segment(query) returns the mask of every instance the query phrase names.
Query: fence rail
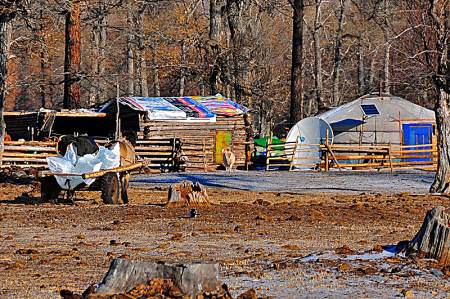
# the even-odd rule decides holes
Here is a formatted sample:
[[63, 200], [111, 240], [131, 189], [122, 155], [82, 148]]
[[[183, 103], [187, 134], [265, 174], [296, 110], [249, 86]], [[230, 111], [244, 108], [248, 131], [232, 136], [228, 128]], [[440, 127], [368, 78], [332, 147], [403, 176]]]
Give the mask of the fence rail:
[[[181, 148], [189, 158], [189, 162], [187, 166], [187, 170], [209, 170], [208, 166], [211, 162], [206, 160], [206, 151], [209, 149], [204, 140], [198, 145], [194, 146], [190, 144], [185, 146], [176, 138], [156, 138], [152, 139], [138, 139], [135, 147], [135, 151], [138, 157], [148, 162], [146, 166], [154, 170], [171, 171], [176, 169], [176, 155]], [[5, 141], [3, 153], [0, 160], [1, 162], [0, 167], [3, 168], [17, 167], [22, 168], [32, 168], [47, 169], [47, 162], [46, 158], [52, 156], [57, 156], [57, 142], [31, 141]], [[110, 140], [105, 139], [95, 139], [99, 145], [103, 145]]]
[[391, 171], [399, 169], [410, 169], [412, 168], [430, 170], [436, 170], [438, 158], [436, 144], [410, 145], [394, 145], [390, 144], [380, 145], [356, 145], [334, 144], [303, 144], [296, 142], [288, 142], [286, 143], [268, 144], [267, 151], [266, 170], [283, 169], [289, 170], [300, 169], [314, 169], [322, 171], [328, 171], [333, 168], [342, 169], [364, 170], [373, 169], [387, 169]]

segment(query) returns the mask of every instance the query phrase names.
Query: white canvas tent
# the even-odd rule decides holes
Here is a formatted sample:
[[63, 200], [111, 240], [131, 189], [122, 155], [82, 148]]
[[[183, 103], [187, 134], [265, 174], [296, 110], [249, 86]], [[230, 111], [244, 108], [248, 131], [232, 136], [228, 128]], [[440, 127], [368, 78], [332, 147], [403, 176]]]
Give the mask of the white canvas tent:
[[[293, 126], [288, 134], [287, 142], [297, 144], [303, 148], [309, 144], [325, 141], [324, 132], [331, 130], [328, 134], [329, 138], [329, 144], [358, 145], [425, 145], [433, 143], [435, 116], [433, 111], [410, 102], [402, 98], [386, 94], [369, 94], [317, 116], [304, 119]], [[300, 152], [294, 156], [294, 164], [301, 164], [306, 154]], [[320, 157], [320, 148], [316, 147], [318, 152], [313, 156]], [[310, 123], [317, 124], [314, 126]]]
[[402, 98], [386, 94], [370, 94], [361, 97], [353, 101], [317, 116], [329, 123], [333, 130], [334, 139], [334, 143], [343, 144], [404, 144], [404, 130], [408, 128], [408, 125], [423, 124], [431, 126], [435, 121], [435, 115], [433, 111], [408, 101]]

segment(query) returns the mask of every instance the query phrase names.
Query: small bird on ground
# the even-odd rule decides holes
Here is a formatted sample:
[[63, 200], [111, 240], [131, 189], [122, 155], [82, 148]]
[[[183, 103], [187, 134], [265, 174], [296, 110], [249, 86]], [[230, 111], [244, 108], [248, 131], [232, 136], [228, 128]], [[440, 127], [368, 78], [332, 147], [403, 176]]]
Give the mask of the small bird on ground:
[[191, 218], [194, 218], [198, 216], [199, 214], [197, 210], [193, 208], [194, 209], [190, 209], [189, 213], [189, 217]]

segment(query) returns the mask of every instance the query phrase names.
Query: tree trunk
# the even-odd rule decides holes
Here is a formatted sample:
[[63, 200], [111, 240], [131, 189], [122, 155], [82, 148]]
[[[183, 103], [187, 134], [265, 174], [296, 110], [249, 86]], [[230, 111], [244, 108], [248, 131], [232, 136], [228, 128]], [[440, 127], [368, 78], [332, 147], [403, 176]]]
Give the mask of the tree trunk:
[[370, 71], [368, 79], [368, 82], [369, 88], [371, 92], [377, 89], [374, 87], [375, 81], [374, 83], [375, 73], [376, 57], [376, 53], [374, 53], [372, 57], [371, 63], [370, 66]]
[[106, 99], [105, 77], [104, 79], [106, 66], [105, 62], [106, 54], [105, 56], [107, 37], [107, 18], [106, 13], [107, 13], [104, 0], [102, 0], [100, 4], [101, 6], [101, 12], [102, 14], [99, 25], [100, 27], [99, 55], [98, 68], [98, 77], [97, 81], [98, 89], [96, 93], [96, 102], [101, 103]]
[[107, 25], [106, 10], [104, 0], [100, 0], [98, 4], [98, 9], [99, 13], [98, 18], [95, 23], [92, 34], [92, 38], [94, 46], [94, 51], [92, 65], [92, 76], [89, 100], [90, 104], [93, 105], [103, 102], [105, 90], [104, 85], [105, 61], [105, 53], [107, 33], [106, 30]]
[[181, 66], [180, 73], [179, 92], [179, 96], [184, 96], [185, 84], [186, 77], [186, 73], [185, 66], [187, 62], [186, 59], [186, 45], [184, 40], [183, 39], [181, 46]]
[[133, 28], [134, 30], [133, 11], [133, 5], [132, 0], [128, 0], [127, 23], [129, 32], [127, 36], [127, 65], [128, 75], [127, 79], [128, 93], [129, 96], [133, 96], [135, 92], [134, 82], [135, 78], [134, 57], [134, 35]]
[[94, 290], [86, 290], [83, 297], [90, 298], [89, 294], [92, 294], [94, 298], [98, 297], [115, 295], [127, 293], [139, 285], [148, 283], [151, 279], [170, 279], [178, 286], [183, 294], [190, 298], [197, 298], [203, 295], [204, 292], [214, 292], [220, 288], [219, 274], [219, 264], [196, 263], [188, 264], [167, 264], [160, 262], [147, 262], [119, 259], [114, 259], [111, 263], [108, 271], [102, 280]]
[[293, 0], [293, 26], [292, 49], [291, 85], [290, 112], [290, 124], [293, 125], [303, 118], [304, 114], [302, 100], [303, 97], [302, 82], [303, 48], [303, 21], [304, 5], [303, 0]]
[[142, 52], [140, 56], [140, 81], [141, 95], [144, 97], [149, 97], [148, 88], [147, 79], [148, 81], [147, 72], [147, 63], [146, 61], [145, 50], [142, 50]]
[[140, 96], [148, 97], [148, 87], [147, 80], [148, 78], [147, 73], [146, 50], [145, 35], [144, 30], [145, 6], [141, 6], [143, 7], [139, 7], [139, 11], [136, 16], [135, 26], [137, 33], [137, 43], [136, 58], [138, 77], [137, 75], [135, 87], [138, 89], [135, 93], [139, 93]]
[[323, 99], [323, 91], [322, 68], [321, 45], [321, 33], [320, 35], [322, 25], [321, 22], [321, 8], [322, 0], [315, 0], [315, 10], [314, 29], [313, 33], [314, 51], [315, 85], [315, 99], [317, 103], [318, 113], [319, 114], [326, 111], [326, 106]]
[[364, 56], [363, 49], [362, 38], [363, 37], [359, 36], [358, 45], [358, 92], [361, 97], [365, 92], [365, 83], [364, 64]]
[[3, 158], [4, 144], [4, 140], [6, 132], [6, 125], [4, 119], [4, 106], [7, 92], [7, 88], [6, 83], [8, 72], [7, 64], [8, 60], [11, 34], [10, 22], [13, 16], [7, 15], [0, 15], [0, 165], [2, 165]]
[[449, 193], [450, 175], [450, 114], [449, 110], [450, 96], [445, 90], [441, 89], [439, 94], [439, 98], [435, 110], [436, 125], [438, 133], [437, 139], [438, 155], [438, 164], [435, 179], [430, 189], [430, 193]]
[[[134, 87], [134, 95], [139, 96], [141, 96], [141, 52], [138, 45], [135, 48], [135, 52], [134, 50], [135, 55], [134, 59], [135, 65]], [[137, 43], [139, 43], [138, 38], [135, 39], [137, 39]]]
[[348, 0], [340, 0], [340, 4], [338, 22], [338, 27], [336, 36], [335, 47], [334, 59], [332, 81], [332, 97], [333, 105], [338, 106], [340, 102], [340, 95], [339, 88], [342, 57], [341, 58], [342, 46], [342, 42], [343, 28], [346, 10]]
[[390, 0], [383, 0], [384, 12], [384, 19], [382, 24], [382, 28], [384, 37], [385, 44], [384, 61], [384, 92], [390, 95], [391, 87], [390, 61], [391, 41], [390, 39], [391, 29], [389, 21], [390, 7]]
[[152, 49], [152, 58], [153, 78], [153, 91], [155, 96], [159, 97], [160, 95], [160, 89], [158, 65], [157, 56], [157, 51], [155, 46], [153, 46]]
[[100, 44], [100, 31], [98, 22], [93, 26], [92, 35], [93, 49], [93, 53], [91, 62], [92, 68], [91, 70], [92, 74], [90, 85], [89, 96], [89, 105], [95, 104], [96, 98], [98, 91], [99, 74]]
[[210, 56], [214, 61], [209, 80], [211, 94], [215, 94], [220, 92], [220, 81], [222, 60], [221, 46], [222, 24], [222, 11], [226, 4], [224, 0], [210, 0], [210, 26], [209, 30], [210, 48]]
[[415, 255], [421, 258], [429, 258], [437, 260], [440, 265], [445, 266], [450, 264], [450, 229], [449, 225], [450, 219], [450, 215], [445, 212], [445, 207], [439, 206], [427, 212], [425, 219], [420, 229], [414, 238], [409, 243], [406, 250], [406, 255]]
[[390, 94], [391, 89], [391, 85], [390, 78], [391, 77], [390, 70], [390, 54], [391, 46], [392, 45], [388, 44], [385, 49], [384, 58], [384, 92], [388, 94]]
[[[40, 83], [39, 90], [40, 88], [41, 107], [46, 109], [46, 96], [47, 86], [49, 85], [47, 81], [47, 77], [49, 69], [48, 64], [49, 59], [48, 55], [48, 51], [44, 45], [46, 44], [45, 37], [45, 31], [46, 29], [44, 25], [45, 19], [44, 20], [43, 10], [41, 9], [39, 13], [41, 23], [39, 29], [39, 36], [41, 40], [40, 59]], [[49, 105], [50, 108], [53, 105]]]
[[435, 29], [437, 33], [436, 44], [435, 49], [438, 54], [434, 67], [433, 82], [436, 88], [439, 92], [438, 100], [435, 107], [436, 124], [438, 135], [438, 152], [439, 160], [435, 179], [430, 189], [431, 193], [449, 193], [450, 175], [450, 114], [449, 110], [450, 98], [450, 68], [448, 60], [450, 55], [449, 39], [450, 37], [450, 19], [449, 21], [450, 10], [447, 1], [439, 0], [430, 0], [430, 8], [428, 12], [433, 21]]
[[81, 108], [80, 81], [81, 48], [80, 16], [80, 0], [72, 0], [70, 3], [70, 7], [69, 11], [66, 15], [65, 36], [65, 53], [64, 74], [64, 100], [63, 104], [65, 109], [76, 109]]
[[[41, 81], [40, 86], [40, 90], [41, 106], [42, 108], [46, 108], [46, 96], [47, 82], [46, 78], [48, 71], [48, 56], [45, 49], [41, 49], [40, 54], [40, 73], [41, 71], [40, 78]], [[51, 107], [51, 105], [48, 106]]]
[[210, 24], [209, 39], [217, 43], [220, 42], [221, 27], [222, 23], [221, 17], [222, 13], [221, 11], [224, 5], [223, 0], [210, 0]]

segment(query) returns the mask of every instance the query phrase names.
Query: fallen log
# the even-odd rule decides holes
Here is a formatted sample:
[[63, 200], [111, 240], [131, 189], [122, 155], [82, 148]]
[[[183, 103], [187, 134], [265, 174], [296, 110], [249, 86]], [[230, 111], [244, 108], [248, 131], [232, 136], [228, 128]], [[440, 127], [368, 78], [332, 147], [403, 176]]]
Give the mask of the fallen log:
[[428, 258], [437, 260], [439, 264], [445, 266], [450, 264], [450, 215], [445, 212], [445, 207], [439, 206], [427, 212], [426, 216], [420, 229], [414, 238], [409, 243], [406, 250], [406, 256], [416, 256], [420, 258]]
[[194, 298], [206, 292], [213, 292], [220, 288], [219, 273], [219, 264], [200, 263], [188, 264], [174, 264], [174, 265], [162, 263], [134, 261], [122, 259], [114, 259], [111, 263], [108, 271], [96, 289], [90, 291], [97, 295], [103, 295], [124, 294], [130, 291], [138, 285], [146, 283], [153, 279], [170, 279], [179, 287], [183, 294], [190, 296]]

